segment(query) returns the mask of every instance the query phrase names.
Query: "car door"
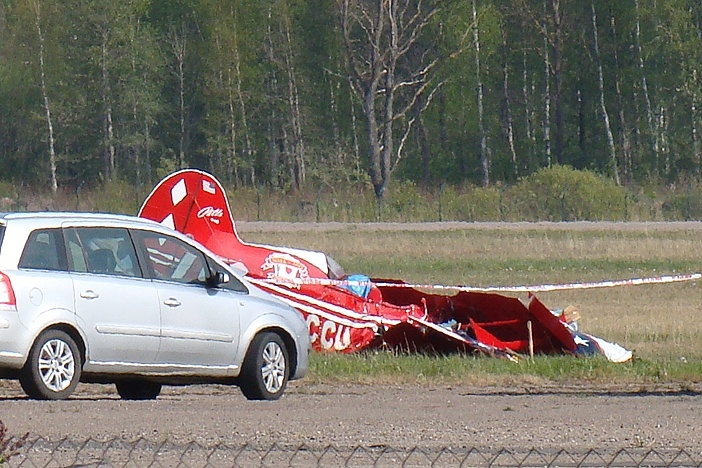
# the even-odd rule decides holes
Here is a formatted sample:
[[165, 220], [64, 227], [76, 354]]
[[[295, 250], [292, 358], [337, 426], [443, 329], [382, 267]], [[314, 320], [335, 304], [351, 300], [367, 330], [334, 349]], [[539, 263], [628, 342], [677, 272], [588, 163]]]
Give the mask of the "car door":
[[209, 372], [201, 366], [226, 368], [233, 363], [239, 341], [239, 305], [244, 293], [225, 288], [208, 286], [208, 278], [211, 274], [207, 258], [200, 250], [175, 237], [148, 231], [134, 231], [133, 236], [145, 267], [145, 273], [152, 278], [159, 298], [161, 313], [161, 345], [157, 362], [193, 368], [193, 372]]
[[70, 273], [73, 281], [76, 315], [87, 336], [87, 357], [89, 365], [113, 367], [123, 365], [149, 365], [155, 362], [160, 342], [160, 311], [157, 294], [150, 279], [144, 279], [128, 230], [120, 227], [106, 227], [64, 226], [64, 235]]

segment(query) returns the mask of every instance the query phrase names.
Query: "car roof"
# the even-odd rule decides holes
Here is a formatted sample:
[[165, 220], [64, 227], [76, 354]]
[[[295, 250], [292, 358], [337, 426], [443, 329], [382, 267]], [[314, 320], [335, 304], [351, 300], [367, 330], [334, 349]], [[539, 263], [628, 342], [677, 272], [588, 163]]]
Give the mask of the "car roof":
[[0, 226], [15, 225], [18, 229], [21, 225], [22, 230], [32, 230], [42, 228], [58, 228], [72, 225], [98, 227], [119, 227], [137, 229], [146, 229], [178, 236], [181, 233], [154, 221], [138, 217], [118, 214], [78, 212], [16, 212], [14, 213], [0, 213]]
[[0, 218], [7, 219], [40, 218], [69, 218], [92, 219], [142, 219], [137, 217], [122, 214], [87, 212], [55, 211], [47, 211], [33, 212], [29, 211], [27, 212], [6, 212], [0, 213]]
[[18, 220], [26, 220], [31, 223], [32, 221], [41, 222], [51, 221], [52, 223], [57, 223], [77, 221], [116, 223], [130, 223], [152, 227], [159, 223], [142, 218], [127, 215], [104, 213], [80, 212], [9, 212], [5, 213], [0, 213], [0, 222], [4, 221], [6, 222]]

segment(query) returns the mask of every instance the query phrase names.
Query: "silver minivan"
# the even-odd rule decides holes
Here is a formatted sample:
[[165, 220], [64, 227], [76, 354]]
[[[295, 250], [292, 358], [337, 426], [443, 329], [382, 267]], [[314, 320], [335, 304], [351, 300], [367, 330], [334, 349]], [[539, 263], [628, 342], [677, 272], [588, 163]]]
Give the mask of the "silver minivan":
[[117, 215], [78, 213], [0, 213], [0, 378], [17, 378], [28, 397], [38, 399], [65, 399], [72, 393], [79, 382], [115, 383], [118, 394], [125, 399], [153, 399], [159, 395], [162, 385], [211, 382], [237, 384], [248, 399], [277, 399], [282, 395], [288, 380], [304, 377], [308, 368], [309, 336], [301, 313], [255, 287], [197, 242], [171, 229], [143, 219]]

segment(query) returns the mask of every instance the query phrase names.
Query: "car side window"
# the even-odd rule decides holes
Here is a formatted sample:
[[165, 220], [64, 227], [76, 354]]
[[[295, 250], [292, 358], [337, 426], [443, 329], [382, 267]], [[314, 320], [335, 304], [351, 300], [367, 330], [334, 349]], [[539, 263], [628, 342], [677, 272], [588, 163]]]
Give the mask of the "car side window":
[[72, 228], [66, 230], [66, 241], [71, 271], [121, 276], [140, 277], [141, 273], [135, 250], [128, 230], [123, 228], [113, 228], [92, 227], [88, 228]]
[[190, 284], [205, 284], [210, 274], [208, 266], [203, 253], [177, 238], [157, 233], [145, 231], [134, 231], [135, 237], [138, 246], [145, 260], [147, 271], [152, 278]]
[[63, 242], [60, 229], [44, 229], [34, 231], [30, 234], [20, 259], [19, 264], [19, 268], [52, 270], [65, 270], [65, 263], [63, 251], [61, 246]]
[[80, 241], [74, 228], [64, 230], [64, 235], [67, 251], [69, 271], [76, 272], [87, 273], [87, 265]]

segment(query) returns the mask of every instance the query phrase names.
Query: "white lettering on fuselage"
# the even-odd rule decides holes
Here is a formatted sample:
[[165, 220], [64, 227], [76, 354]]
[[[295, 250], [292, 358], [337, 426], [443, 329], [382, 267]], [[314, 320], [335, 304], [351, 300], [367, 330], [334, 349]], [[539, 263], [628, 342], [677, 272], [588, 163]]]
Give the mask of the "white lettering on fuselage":
[[306, 320], [308, 328], [310, 339], [313, 344], [319, 343], [319, 346], [324, 350], [329, 350], [333, 349], [339, 351], [348, 348], [351, 344], [350, 327], [342, 325], [330, 320], [323, 320], [318, 316], [313, 314], [309, 314]]

